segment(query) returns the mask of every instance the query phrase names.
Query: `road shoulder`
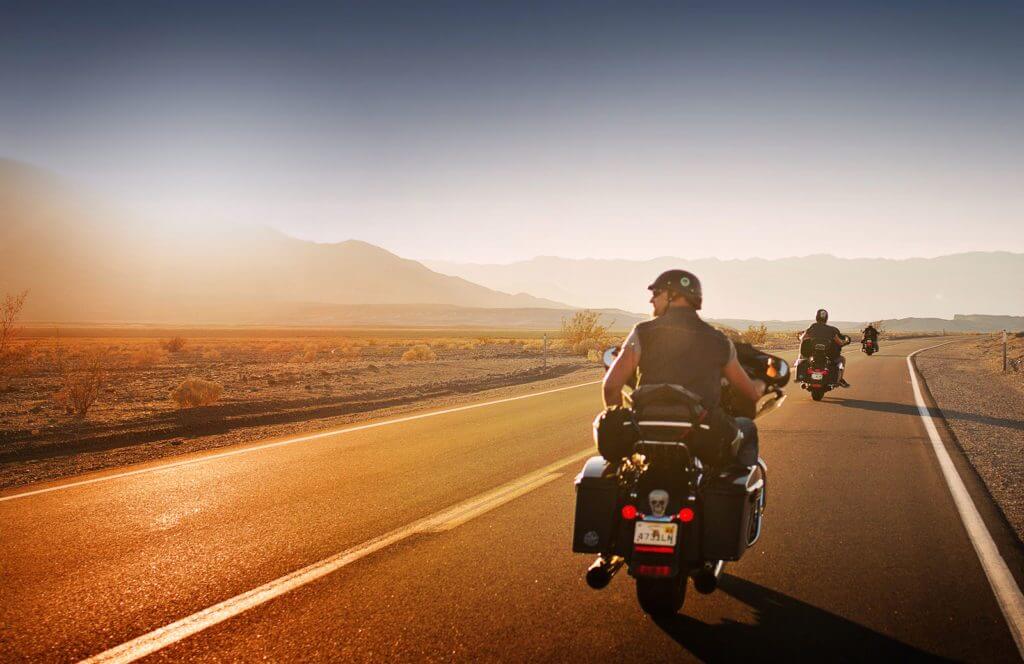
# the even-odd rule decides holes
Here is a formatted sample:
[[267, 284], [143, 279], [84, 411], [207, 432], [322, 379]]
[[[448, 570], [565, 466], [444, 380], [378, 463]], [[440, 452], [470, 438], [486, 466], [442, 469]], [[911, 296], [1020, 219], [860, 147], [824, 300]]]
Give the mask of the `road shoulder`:
[[1019, 545], [1024, 539], [1024, 496], [1020, 491], [1021, 479], [1024, 475], [1024, 396], [1024, 373], [1001, 373], [1001, 354], [997, 357], [994, 337], [985, 337], [965, 340], [924, 351], [915, 356], [914, 361], [953, 438], [1015, 534]]

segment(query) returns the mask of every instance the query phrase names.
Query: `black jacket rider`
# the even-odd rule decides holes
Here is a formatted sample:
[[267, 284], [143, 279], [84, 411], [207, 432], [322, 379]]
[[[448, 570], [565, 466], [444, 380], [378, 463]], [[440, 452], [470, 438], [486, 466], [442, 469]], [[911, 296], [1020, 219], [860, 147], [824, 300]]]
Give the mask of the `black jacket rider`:
[[[755, 402], [763, 393], [764, 387], [752, 382], [737, 360], [735, 346], [726, 336], [700, 319], [697, 312], [701, 304], [700, 284], [695, 275], [681, 270], [672, 270], [661, 275], [650, 287], [655, 318], [636, 325], [606, 375], [604, 382], [604, 400], [606, 406], [622, 404], [621, 389], [631, 377], [637, 376], [637, 385], [670, 384], [680, 385], [700, 396], [703, 405], [715, 419], [726, 417], [731, 428], [732, 419], [719, 407], [723, 376], [740, 394]], [[723, 441], [717, 438], [691, 441], [694, 452], [706, 462], [716, 463], [722, 461]], [[738, 417], [735, 425], [744, 431], [744, 438], [754, 443], [746, 450], [754, 458], [740, 461], [751, 464], [756, 461], [756, 429], [752, 421]]]

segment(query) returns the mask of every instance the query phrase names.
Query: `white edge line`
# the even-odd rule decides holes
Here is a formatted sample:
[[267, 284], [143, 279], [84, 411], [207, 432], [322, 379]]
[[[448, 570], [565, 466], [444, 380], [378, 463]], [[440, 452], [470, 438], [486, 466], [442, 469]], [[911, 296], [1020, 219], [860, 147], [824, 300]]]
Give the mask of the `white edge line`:
[[81, 661], [86, 664], [133, 662], [146, 656], [336, 571], [360, 559], [418, 533], [446, 531], [546, 484], [562, 476], [556, 471], [567, 465], [592, 455], [594, 450], [588, 449], [555, 462], [511, 482], [367, 541], [191, 615]]
[[82, 480], [63, 483], [53, 486], [22, 492], [0, 497], [0, 502], [92, 484], [147, 473], [160, 471], [253, 452], [338, 435], [473, 409], [550, 394], [600, 383], [602, 381], [598, 380], [538, 392], [484, 402], [471, 404], [372, 423], [311, 434], [274, 442], [251, 446], [174, 462]]
[[955, 342], [951, 341], [915, 351], [906, 357], [917, 406], [955, 504], [968, 535], [979, 559], [1020, 654], [1024, 660], [1024, 596], [996, 546], [949, 455], [940, 437], [922, 396], [912, 358], [918, 353]]

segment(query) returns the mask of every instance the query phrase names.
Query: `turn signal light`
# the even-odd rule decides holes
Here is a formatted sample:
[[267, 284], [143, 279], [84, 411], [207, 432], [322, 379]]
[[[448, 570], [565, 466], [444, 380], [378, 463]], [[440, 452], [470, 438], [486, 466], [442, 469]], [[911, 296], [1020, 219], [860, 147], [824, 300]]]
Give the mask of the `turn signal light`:
[[623, 518], [627, 520], [632, 520], [636, 519], [637, 515], [637, 509], [634, 505], [628, 504], [622, 507], [621, 513]]
[[694, 510], [688, 507], [683, 507], [680, 511], [678, 515], [681, 522], [687, 523], [691, 522], [695, 516]]

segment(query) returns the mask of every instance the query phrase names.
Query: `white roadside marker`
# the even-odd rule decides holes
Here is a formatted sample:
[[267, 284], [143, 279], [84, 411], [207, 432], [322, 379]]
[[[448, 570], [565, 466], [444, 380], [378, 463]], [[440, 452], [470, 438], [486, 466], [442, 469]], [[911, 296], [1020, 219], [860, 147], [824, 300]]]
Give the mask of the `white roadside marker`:
[[598, 380], [522, 395], [450, 408], [361, 425], [300, 436], [279, 441], [240, 448], [189, 459], [106, 475], [84, 480], [72, 481], [38, 489], [0, 496], [0, 502], [92, 484], [204, 462], [307, 441], [427, 418], [546, 395], [600, 383]]
[[588, 449], [555, 462], [502, 486], [372, 539], [265, 584], [84, 660], [82, 664], [115, 663], [126, 663], [135, 661], [244, 612], [321, 578], [371, 554], [418, 533], [440, 532], [450, 529], [546, 484], [563, 475], [557, 471], [565, 466], [594, 454], [593, 449]]
[[946, 345], [953, 341], [913, 351], [906, 359], [917, 406], [955, 504], [972, 544], [976, 552], [1012, 635], [1017, 645], [1020, 656], [1024, 659], [1024, 596], [996, 546], [949, 455], [940, 437], [922, 396], [912, 359], [917, 353]]

